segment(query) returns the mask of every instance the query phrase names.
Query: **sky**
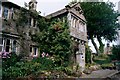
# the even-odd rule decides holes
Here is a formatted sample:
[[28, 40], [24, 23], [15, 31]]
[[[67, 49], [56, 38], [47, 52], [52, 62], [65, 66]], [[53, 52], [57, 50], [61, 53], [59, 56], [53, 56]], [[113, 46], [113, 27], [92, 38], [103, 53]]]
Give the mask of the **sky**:
[[[72, 1], [73, 0], [37, 0], [38, 4], [37, 5], [37, 11], [40, 11], [42, 16], [45, 16], [56, 11], [61, 9], [65, 7], [68, 3]], [[30, 0], [7, 0], [10, 1], [20, 6], [24, 7], [24, 3], [27, 2], [25, 3], [29, 3]], [[116, 5], [115, 10], [119, 9], [118, 8], [118, 5], [117, 5], [120, 0], [110, 0], [108, 1], [112, 2]], [[96, 52], [91, 42], [92, 41], [89, 41], [89, 45], [90, 45], [93, 52]], [[96, 42], [99, 47], [99, 44], [95, 38], [95, 40]], [[110, 45], [117, 44], [115, 43], [111, 43]], [[107, 1], [109, 0], [104, 0], [102, 0], [106, 2]], [[107, 43], [105, 40], [103, 42]]]
[[[40, 11], [42, 16], [47, 15], [61, 9], [65, 7], [65, 5], [66, 5], [73, 0], [37, 0], [38, 4], [37, 5], [37, 11]], [[18, 4], [18, 5], [23, 7], [24, 6], [24, 2], [28, 2], [27, 3], [31, 0], [7, 0], [12, 2], [14, 2], [12, 3]], [[115, 8], [117, 11], [117, 2], [120, 1], [120, 0], [108, 0], [116, 4], [116, 8]], [[107, 0], [102, 0], [105, 1], [109, 1]]]

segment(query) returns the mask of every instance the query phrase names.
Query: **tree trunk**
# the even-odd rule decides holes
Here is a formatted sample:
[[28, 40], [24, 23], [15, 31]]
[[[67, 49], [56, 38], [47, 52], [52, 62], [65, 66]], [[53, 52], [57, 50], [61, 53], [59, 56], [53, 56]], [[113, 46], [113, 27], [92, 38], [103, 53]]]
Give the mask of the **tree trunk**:
[[104, 51], [104, 44], [102, 43], [102, 39], [99, 37], [97, 37], [97, 39], [100, 45], [99, 48], [100, 53], [103, 53]]
[[92, 44], [93, 44], [95, 49], [98, 55], [99, 53], [100, 55], [100, 52], [95, 42], [94, 41], [93, 36], [91, 39]]

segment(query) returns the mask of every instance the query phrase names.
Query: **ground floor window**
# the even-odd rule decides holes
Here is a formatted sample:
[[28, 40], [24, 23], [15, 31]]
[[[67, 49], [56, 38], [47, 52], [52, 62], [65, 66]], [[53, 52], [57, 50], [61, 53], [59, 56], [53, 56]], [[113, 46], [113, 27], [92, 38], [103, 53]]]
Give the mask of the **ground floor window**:
[[38, 48], [33, 46], [30, 46], [30, 52], [32, 57], [37, 57], [38, 55]]
[[2, 51], [3, 47], [3, 40], [4, 39], [0, 38], [0, 53]]
[[34, 47], [34, 55], [37, 55], [37, 49], [38, 48]]
[[6, 47], [5, 51], [8, 52], [9, 52], [10, 46], [10, 40], [8, 38], [6, 41]]
[[15, 40], [14, 39], [13, 44], [12, 51], [15, 52], [16, 52], [16, 48], [17, 46], [16, 45], [17, 41]]

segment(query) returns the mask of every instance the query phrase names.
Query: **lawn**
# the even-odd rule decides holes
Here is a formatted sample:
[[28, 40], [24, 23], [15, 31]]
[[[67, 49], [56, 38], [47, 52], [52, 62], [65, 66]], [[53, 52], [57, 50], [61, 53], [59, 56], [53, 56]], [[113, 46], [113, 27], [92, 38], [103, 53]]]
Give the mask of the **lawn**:
[[111, 63], [111, 60], [109, 56], [105, 54], [101, 54], [97, 56], [95, 56], [94, 61], [96, 63], [102, 65], [103, 64], [107, 64]]

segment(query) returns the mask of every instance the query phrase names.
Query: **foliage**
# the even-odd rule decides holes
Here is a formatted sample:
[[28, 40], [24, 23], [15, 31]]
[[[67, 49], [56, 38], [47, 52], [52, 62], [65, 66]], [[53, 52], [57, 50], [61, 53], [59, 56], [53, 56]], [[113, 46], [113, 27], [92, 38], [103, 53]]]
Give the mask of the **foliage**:
[[49, 27], [43, 30], [37, 34], [33, 36], [33, 40], [39, 43], [40, 52], [44, 52], [49, 54], [51, 56], [55, 55], [56, 58], [57, 56], [56, 60], [59, 60], [57, 62], [59, 66], [64, 62], [62, 61], [67, 62], [65, 61], [69, 62], [69, 58], [71, 54], [71, 41], [68, 28], [67, 22], [62, 22], [62, 20], [57, 20], [56, 22], [56, 20], [51, 22], [50, 23]]
[[100, 55], [94, 57], [97, 59], [106, 59], [110, 57], [106, 54], [98, 54]]
[[105, 54], [101, 54], [99, 55], [94, 58], [94, 62], [101, 65], [102, 64], [106, 64], [111, 63], [111, 59], [110, 56], [109, 56]]
[[103, 69], [108, 68], [113, 68], [114, 66], [114, 64], [110, 63], [106, 63], [108, 64], [102, 64], [101, 66]]
[[120, 60], [120, 45], [115, 45], [117, 46], [113, 46], [111, 58], [113, 60]]
[[92, 57], [92, 53], [90, 48], [87, 44], [86, 47], [85, 52], [86, 50], [85, 55], [85, 62], [88, 63], [92, 63], [92, 60], [91, 62], [92, 59], [91, 60]]
[[41, 70], [53, 70], [55, 66], [54, 61], [51, 59], [44, 57], [45, 58], [39, 57], [41, 58], [36, 58], [32, 60], [33, 63], [36, 62], [41, 64], [43, 66], [39, 67]]
[[[2, 65], [3, 69], [2, 67], [3, 71], [5, 71], [3, 70], [9, 67], [12, 66], [19, 61], [20, 61], [21, 57], [16, 55], [15, 53], [10, 53], [6, 55], [6, 58], [5, 55], [2, 59]], [[5, 51], [4, 54], [6, 53]]]
[[[2, 57], [2, 74], [3, 72], [2, 76], [5, 77], [5, 76], [10, 74], [8, 74], [9, 72], [10, 71], [6, 71], [13, 66], [18, 62], [20, 61], [22, 57], [21, 56], [17, 56], [16, 54], [12, 52], [13, 53], [9, 53], [4, 51], [3, 53], [2, 51], [3, 56]], [[16, 67], [15, 69], [17, 70]], [[12, 75], [11, 71], [10, 72]], [[14, 75], [14, 72], [13, 73]]]
[[[110, 2], [104, 3], [106, 2], [90, 2], [92, 3], [87, 2], [83, 3], [85, 2], [81, 3], [81, 6], [84, 12], [84, 14], [86, 18], [87, 22], [87, 26], [88, 38], [91, 39], [94, 46], [98, 54], [99, 53], [100, 53], [98, 49], [97, 48], [96, 44], [94, 42], [93, 38], [97, 38], [98, 41], [100, 45], [99, 49], [100, 47], [101, 52], [103, 52], [104, 45], [101, 40], [102, 40], [102, 37], [107, 40], [111, 41], [116, 39], [117, 35], [117, 33], [116, 29], [118, 28], [118, 24], [116, 23], [118, 15], [119, 14], [115, 11], [114, 10], [114, 4]], [[99, 13], [98, 11], [99, 9]]]
[[76, 77], [80, 77], [82, 73], [81, 68], [79, 65], [74, 65], [73, 67], [71, 66], [66, 67], [65, 66], [64, 71], [67, 75]]

